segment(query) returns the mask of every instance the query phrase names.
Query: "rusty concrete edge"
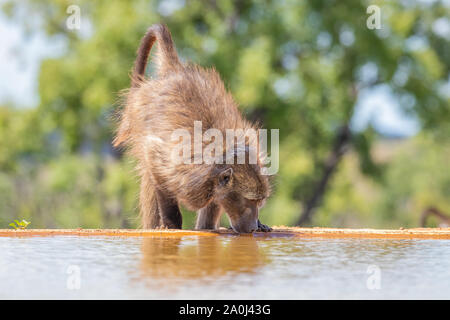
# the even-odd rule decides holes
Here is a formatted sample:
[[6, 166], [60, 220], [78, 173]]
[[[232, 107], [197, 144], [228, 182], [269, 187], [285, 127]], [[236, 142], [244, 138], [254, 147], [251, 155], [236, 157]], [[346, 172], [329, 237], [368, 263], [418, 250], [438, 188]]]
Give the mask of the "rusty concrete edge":
[[[327, 228], [305, 228], [280, 226], [274, 228], [273, 232], [267, 233], [259, 232], [249, 236], [273, 238], [278, 237], [315, 238], [331, 238], [335, 239], [350, 238], [383, 239], [446, 239], [450, 240], [450, 228], [425, 228], [403, 229], [392, 230], [382, 229], [349, 229]], [[28, 229], [24, 230], [0, 229], [0, 237], [23, 237], [46, 236], [102, 236], [125, 237], [172, 237], [195, 236], [205, 236], [236, 235], [231, 231], [223, 228], [218, 230], [177, 230], [159, 229], [153, 230], [131, 229]]]

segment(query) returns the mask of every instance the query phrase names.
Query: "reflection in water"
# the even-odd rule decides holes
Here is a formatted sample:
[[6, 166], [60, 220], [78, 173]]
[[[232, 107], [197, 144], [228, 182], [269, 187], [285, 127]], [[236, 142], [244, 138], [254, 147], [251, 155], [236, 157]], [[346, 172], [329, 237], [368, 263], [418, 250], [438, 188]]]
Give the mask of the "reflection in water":
[[166, 237], [144, 238], [142, 245], [142, 258], [140, 266], [140, 270], [145, 277], [164, 279], [201, 279], [206, 280], [212, 277], [227, 275], [231, 273], [253, 273], [260, 267], [264, 265], [267, 261], [258, 246], [257, 240], [253, 237], [229, 237], [226, 239], [214, 236], [215, 237], [182, 238]]

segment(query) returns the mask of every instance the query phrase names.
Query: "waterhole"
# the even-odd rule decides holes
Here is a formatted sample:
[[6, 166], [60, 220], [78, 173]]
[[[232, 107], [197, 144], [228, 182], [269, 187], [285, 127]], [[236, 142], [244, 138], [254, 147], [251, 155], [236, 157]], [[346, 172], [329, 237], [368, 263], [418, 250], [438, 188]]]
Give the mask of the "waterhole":
[[312, 239], [284, 237], [221, 236], [207, 237], [193, 236], [171, 237], [97, 237], [53, 236], [54, 237], [0, 238], [0, 299], [228, 299], [369, 299], [450, 298], [450, 240], [340, 239]]

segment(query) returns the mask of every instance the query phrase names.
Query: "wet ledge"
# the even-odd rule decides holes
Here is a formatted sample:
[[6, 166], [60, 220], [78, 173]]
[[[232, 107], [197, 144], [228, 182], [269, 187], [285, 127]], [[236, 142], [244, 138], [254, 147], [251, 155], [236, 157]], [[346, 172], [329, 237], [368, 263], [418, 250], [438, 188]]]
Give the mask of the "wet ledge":
[[[446, 239], [450, 240], [450, 228], [425, 228], [403, 229], [392, 230], [376, 229], [350, 229], [328, 228], [309, 228], [287, 227], [282, 226], [274, 227], [273, 231], [269, 233], [258, 232], [253, 234], [241, 236], [247, 236], [273, 238], [277, 237], [314, 238], [357, 238], [380, 239]], [[163, 229], [153, 230], [131, 229], [30, 229], [22, 230], [0, 229], [0, 237], [19, 237], [42, 236], [103, 236], [126, 237], [173, 237], [196, 236], [225, 236], [236, 235], [231, 231], [223, 228], [215, 231], [203, 230], [173, 230]]]

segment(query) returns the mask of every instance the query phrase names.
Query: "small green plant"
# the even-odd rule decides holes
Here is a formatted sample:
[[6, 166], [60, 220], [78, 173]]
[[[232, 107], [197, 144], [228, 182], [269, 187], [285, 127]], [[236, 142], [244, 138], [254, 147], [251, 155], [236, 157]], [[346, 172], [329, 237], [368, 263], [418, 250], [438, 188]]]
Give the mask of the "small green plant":
[[22, 230], [27, 228], [27, 226], [31, 223], [25, 220], [22, 220], [20, 223], [18, 220], [14, 220], [14, 222], [9, 224], [11, 226], [15, 229], [17, 230], [18, 229], [22, 229]]

